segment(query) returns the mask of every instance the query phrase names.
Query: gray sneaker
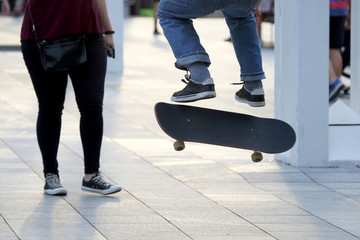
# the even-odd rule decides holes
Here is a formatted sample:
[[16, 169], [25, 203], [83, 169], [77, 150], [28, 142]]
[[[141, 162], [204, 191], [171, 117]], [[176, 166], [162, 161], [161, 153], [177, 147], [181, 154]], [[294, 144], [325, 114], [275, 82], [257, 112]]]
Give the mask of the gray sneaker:
[[193, 82], [188, 74], [186, 74], [185, 77], [186, 80], [182, 79], [183, 82], [187, 84], [187, 86], [182, 90], [174, 93], [172, 97], [171, 96], [171, 101], [178, 102], [191, 102], [203, 99], [207, 99], [216, 97], [216, 93], [215, 91], [213, 79], [211, 77], [207, 79], [204, 83], [200, 84]]
[[120, 186], [116, 185], [112, 185], [105, 181], [102, 177], [100, 173], [97, 173], [95, 177], [94, 175], [90, 180], [91, 181], [85, 181], [83, 178], [82, 185], [82, 190], [85, 191], [102, 194], [105, 195], [112, 194], [118, 192], [119, 192], [123, 189]]
[[61, 185], [59, 177], [57, 174], [49, 173], [45, 175], [45, 183], [44, 190], [45, 194], [52, 195], [65, 195], [67, 194], [67, 190]]

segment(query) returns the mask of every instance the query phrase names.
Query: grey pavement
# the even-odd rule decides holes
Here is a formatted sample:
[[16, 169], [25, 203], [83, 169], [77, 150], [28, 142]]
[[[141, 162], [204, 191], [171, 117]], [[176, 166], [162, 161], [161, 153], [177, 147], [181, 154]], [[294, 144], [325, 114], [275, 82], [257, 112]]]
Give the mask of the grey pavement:
[[[299, 239], [332, 240], [349, 240], [360, 239], [360, 169], [355, 166], [345, 166], [337, 168], [296, 168], [276, 161], [274, 155], [264, 155], [264, 161], [255, 164], [250, 160], [251, 151], [189, 143], [183, 152], [175, 152], [172, 147], [173, 142], [157, 125], [153, 112], [154, 103], [161, 101], [169, 102], [172, 93], [184, 87], [180, 80], [185, 72], [173, 69], [174, 58], [164, 36], [154, 37], [152, 33], [152, 18], [132, 18], [126, 20], [124, 27], [124, 72], [122, 76], [108, 73], [106, 83], [106, 93], [104, 109], [105, 127], [102, 155], [102, 172], [109, 181], [123, 186], [124, 190], [118, 194], [105, 197], [80, 191], [83, 172], [82, 150], [78, 130], [79, 115], [70, 83], [68, 89], [59, 154], [61, 180], [68, 193], [64, 198], [43, 195], [43, 179], [41, 159], [36, 140], [35, 126], [37, 113], [37, 101], [20, 51], [0, 51], [0, 239], [66, 239], [177, 240], [239, 240], [295, 240]], [[222, 18], [196, 19], [195, 24], [210, 55], [213, 63], [210, 68], [216, 83], [218, 98], [193, 104], [195, 105], [269, 117], [273, 117], [274, 63], [274, 49], [263, 49], [264, 67], [268, 78], [264, 83], [267, 100], [266, 108], [251, 108], [234, 101], [234, 94], [238, 89], [228, 83], [238, 81], [239, 69], [230, 43], [222, 41], [230, 35]], [[0, 17], [0, 45], [19, 45], [18, 35], [21, 20], [4, 17]]]

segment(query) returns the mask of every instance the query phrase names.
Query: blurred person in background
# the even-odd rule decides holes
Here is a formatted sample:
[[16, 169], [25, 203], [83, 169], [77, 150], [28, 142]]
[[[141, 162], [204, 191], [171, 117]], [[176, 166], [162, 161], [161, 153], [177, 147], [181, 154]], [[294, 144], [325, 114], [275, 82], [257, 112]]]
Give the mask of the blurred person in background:
[[261, 4], [260, 4], [259, 8], [261, 12], [256, 18], [257, 25], [260, 42], [262, 43], [262, 23], [266, 17], [267, 18], [271, 13], [273, 16], [274, 12], [273, 13], [274, 5], [274, 0], [262, 0]]
[[158, 8], [160, 1], [161, 0], [153, 0], [153, 10], [154, 26], [154, 35], [158, 35], [161, 33], [158, 30], [158, 21], [157, 14]]
[[[343, 67], [343, 71], [346, 67], [350, 66], [350, 61], [351, 55], [350, 57], [351, 47], [351, 5], [351, 0], [349, 0], [349, 10], [346, 21], [345, 30], [344, 43], [342, 51]], [[344, 72], [343, 73], [343, 75], [349, 78], [350, 78], [350, 75]]]
[[344, 43], [345, 29], [346, 20], [348, 15], [349, 9], [349, 0], [329, 0], [330, 6], [330, 30], [329, 43], [330, 47], [329, 54], [329, 101], [332, 102], [340, 97], [345, 86], [343, 82], [340, 80], [343, 70], [343, 61], [341, 53], [341, 49]]
[[10, 9], [11, 11], [10, 5], [8, 0], [1, 0], [1, 13], [2, 15], [6, 15], [10, 14]]
[[4, 15], [8, 15], [12, 12], [14, 16], [19, 16], [23, 14], [24, 8], [25, 0], [2, 0], [1, 9], [2, 14]]

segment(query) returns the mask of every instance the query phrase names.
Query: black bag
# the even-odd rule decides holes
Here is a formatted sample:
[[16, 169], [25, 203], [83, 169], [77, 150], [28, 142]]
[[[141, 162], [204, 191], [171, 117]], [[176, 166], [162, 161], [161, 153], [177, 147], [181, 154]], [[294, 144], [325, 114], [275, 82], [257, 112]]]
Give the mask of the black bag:
[[79, 66], [87, 61], [86, 49], [85, 44], [85, 40], [84, 36], [76, 36], [72, 37], [67, 37], [56, 39], [38, 41], [38, 45], [40, 50], [41, 60], [43, 67], [46, 71], [67, 70], [73, 67]]
[[30, 19], [31, 17], [33, 31], [39, 48], [42, 65], [45, 71], [54, 71], [69, 70], [70, 68], [78, 66], [85, 63], [87, 60], [85, 41], [85, 36], [81, 35], [71, 36], [54, 39], [43, 40], [39, 40], [31, 12], [30, 5], [30, 0], [28, 4]]

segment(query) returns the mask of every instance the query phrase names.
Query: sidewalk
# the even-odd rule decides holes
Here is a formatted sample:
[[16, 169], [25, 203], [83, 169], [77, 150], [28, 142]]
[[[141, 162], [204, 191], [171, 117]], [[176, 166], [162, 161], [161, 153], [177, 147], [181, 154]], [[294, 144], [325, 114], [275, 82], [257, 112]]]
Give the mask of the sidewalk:
[[[104, 111], [105, 127], [102, 155], [102, 170], [107, 179], [122, 186], [124, 190], [118, 194], [106, 197], [80, 191], [83, 166], [82, 151], [78, 129], [79, 116], [71, 86], [69, 86], [63, 120], [61, 143], [58, 155], [62, 182], [69, 194], [65, 197], [47, 196], [43, 194], [43, 180], [41, 159], [36, 140], [35, 126], [37, 113], [37, 101], [20, 51], [0, 51], [0, 239], [8, 240], [17, 239], [62, 239], [181, 240], [275, 240], [349, 240], [360, 239], [360, 168], [352, 167], [330, 168], [296, 168], [274, 161], [274, 155], [266, 155], [261, 163], [251, 163], [250, 151], [198, 144], [188, 144], [183, 152], [175, 152], [172, 147], [173, 142], [157, 125], [152, 109], [156, 102], [169, 100], [173, 92], [184, 87], [180, 80], [185, 73], [174, 69], [174, 59], [164, 36], [154, 37], [152, 33], [152, 18], [131, 18], [125, 22], [124, 63], [124, 73], [122, 77], [109, 73], [107, 77]], [[234, 100], [234, 94], [239, 88], [228, 84], [238, 80], [239, 71], [231, 44], [224, 41], [229, 35], [223, 19], [198, 19], [195, 24], [212, 59], [211, 71], [216, 83], [218, 98], [193, 104], [196, 105], [269, 117], [273, 116], [274, 61], [272, 49], [263, 49], [264, 67], [268, 78], [264, 84], [267, 97], [267, 106], [263, 108], [250, 108]], [[12, 30], [4, 29], [3, 21], [4, 17], [0, 17], [0, 44], [18, 44], [18, 26]]]

